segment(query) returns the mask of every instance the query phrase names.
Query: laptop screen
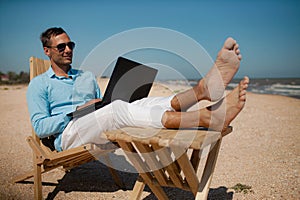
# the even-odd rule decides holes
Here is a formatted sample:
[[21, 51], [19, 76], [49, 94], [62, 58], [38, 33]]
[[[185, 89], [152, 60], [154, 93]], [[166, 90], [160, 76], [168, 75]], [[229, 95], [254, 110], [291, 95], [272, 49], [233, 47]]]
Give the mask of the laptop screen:
[[104, 95], [103, 99], [103, 103], [109, 103], [115, 100], [119, 99], [127, 102], [131, 102], [148, 96], [150, 90], [152, 86], [154, 80], [158, 70], [139, 63], [122, 57], [119, 57], [117, 61]]

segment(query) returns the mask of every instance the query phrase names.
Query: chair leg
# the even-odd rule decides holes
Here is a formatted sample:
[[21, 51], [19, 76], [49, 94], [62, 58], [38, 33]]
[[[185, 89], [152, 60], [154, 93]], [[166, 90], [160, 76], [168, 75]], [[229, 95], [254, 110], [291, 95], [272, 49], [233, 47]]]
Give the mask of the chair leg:
[[139, 200], [141, 199], [141, 196], [145, 186], [145, 184], [140, 176], [139, 176], [136, 181], [131, 195], [130, 199]]
[[[146, 172], [147, 173], [140, 173], [140, 175], [142, 178], [144, 183], [147, 184], [156, 197], [160, 200], [167, 200], [168, 198], [167, 196], [161, 187], [158, 185], [153, 184], [151, 178], [152, 175], [151, 174]], [[128, 157], [131, 161], [137, 170], [138, 171], [140, 171], [144, 169], [143, 166], [143, 162], [141, 158], [137, 155], [135, 155], [130, 153], [126, 155], [128, 156]], [[117, 142], [125, 152], [130, 152], [135, 153], [137, 152], [132, 144], [121, 140]], [[140, 187], [137, 186], [138, 189], [142, 187], [142, 185], [138, 186]]]
[[208, 195], [209, 189], [211, 182], [213, 174], [218, 156], [219, 151], [221, 144], [222, 138], [220, 138], [215, 144], [211, 144], [213, 145], [210, 150], [203, 173], [200, 184], [199, 185], [198, 191], [195, 196], [195, 199], [198, 200], [206, 200]]
[[39, 162], [38, 157], [33, 150], [33, 170], [34, 190], [34, 199], [37, 200], [41, 200], [43, 199], [42, 186], [42, 164]]
[[150, 178], [148, 178], [152, 175], [149, 173], [140, 173], [140, 175], [142, 178], [145, 184], [149, 185], [148, 186], [154, 194], [158, 199], [159, 200], [168, 200], [168, 198], [166, 194], [161, 186], [157, 184], [154, 184]]
[[34, 167], [33, 165], [34, 169], [34, 199], [37, 200], [42, 200], [42, 182], [41, 171], [42, 173], [41, 167], [42, 169], [41, 165], [34, 162]]
[[12, 182], [14, 183], [18, 183], [26, 180], [27, 179], [32, 178], [34, 175], [34, 171], [29, 171], [23, 174], [13, 178]]
[[125, 188], [124, 184], [117, 172], [113, 167], [109, 167], [112, 166], [111, 159], [110, 161], [109, 155], [104, 155], [104, 157], [105, 161], [109, 164], [107, 166], [115, 182], [119, 187], [123, 189], [124, 188]]

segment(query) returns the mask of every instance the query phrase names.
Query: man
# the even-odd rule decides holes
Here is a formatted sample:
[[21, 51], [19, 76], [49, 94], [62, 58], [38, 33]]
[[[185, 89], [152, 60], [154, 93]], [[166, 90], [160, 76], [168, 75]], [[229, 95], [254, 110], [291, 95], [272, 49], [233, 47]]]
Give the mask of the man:
[[[79, 70], [75, 70], [71, 66], [75, 44], [68, 35], [62, 28], [50, 28], [41, 34], [41, 41], [43, 45], [44, 52], [49, 58], [51, 62], [51, 66], [48, 71], [41, 75], [36, 77], [30, 82], [27, 93], [27, 99], [30, 116], [34, 129], [40, 138], [55, 135], [55, 148], [59, 151], [90, 143], [102, 144], [107, 142], [101, 133], [105, 131], [112, 130], [128, 126], [141, 127], [166, 128], [178, 128], [203, 126], [221, 131], [226, 128], [242, 109], [245, 103], [246, 97], [246, 91], [249, 81], [248, 77], [245, 77], [235, 89], [225, 97], [227, 102], [220, 100], [226, 87], [232, 79], [239, 67], [241, 58], [239, 47], [234, 39], [228, 38], [225, 42], [217, 57], [215, 64], [204, 78], [199, 81], [198, 85], [189, 90], [170, 97], [154, 97], [146, 98], [130, 103], [117, 100], [106, 106], [80, 118], [71, 119], [66, 114], [96, 102], [101, 101], [101, 93], [93, 74]], [[213, 107], [209, 107], [198, 110], [186, 112], [187, 109], [196, 103], [202, 100], [219, 101]], [[226, 108], [226, 116], [220, 115], [218, 113], [221, 108]], [[222, 82], [218, 81], [221, 74]]]

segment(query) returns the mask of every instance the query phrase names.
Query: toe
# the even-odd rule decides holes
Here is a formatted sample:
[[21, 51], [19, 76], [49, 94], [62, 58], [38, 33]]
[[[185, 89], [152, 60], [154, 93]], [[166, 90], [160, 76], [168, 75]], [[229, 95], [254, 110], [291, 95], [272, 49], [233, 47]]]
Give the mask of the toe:
[[243, 80], [245, 82], [243, 83], [249, 84], [250, 80], [249, 77], [245, 76]]
[[240, 60], [242, 60], [242, 55], [240, 53], [238, 56], [239, 61]]
[[230, 50], [232, 50], [234, 47], [236, 43], [236, 42], [233, 38], [229, 37], [230, 38], [227, 38], [224, 44], [224, 48]]
[[239, 96], [242, 97], [246, 95], [246, 90], [242, 90], [241, 92], [240, 90]]
[[236, 52], [238, 49], [239, 51], [239, 45], [237, 43], [233, 46], [233, 50]]
[[246, 92], [242, 95], [241, 94], [239, 98], [241, 101], [245, 101], [246, 99]]

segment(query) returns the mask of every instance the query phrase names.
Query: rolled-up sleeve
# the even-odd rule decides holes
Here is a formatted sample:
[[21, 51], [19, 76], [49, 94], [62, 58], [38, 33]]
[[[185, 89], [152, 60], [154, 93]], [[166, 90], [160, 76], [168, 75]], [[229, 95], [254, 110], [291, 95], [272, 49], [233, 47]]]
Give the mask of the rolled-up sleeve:
[[50, 110], [50, 106], [49, 102], [47, 98], [47, 85], [38, 82], [38, 80], [33, 79], [29, 84], [26, 97], [27, 97], [28, 111], [29, 109], [31, 123], [37, 135], [41, 138], [47, 137], [58, 133], [62, 132], [69, 122], [72, 119], [66, 115], [68, 113], [61, 113], [51, 116]]

